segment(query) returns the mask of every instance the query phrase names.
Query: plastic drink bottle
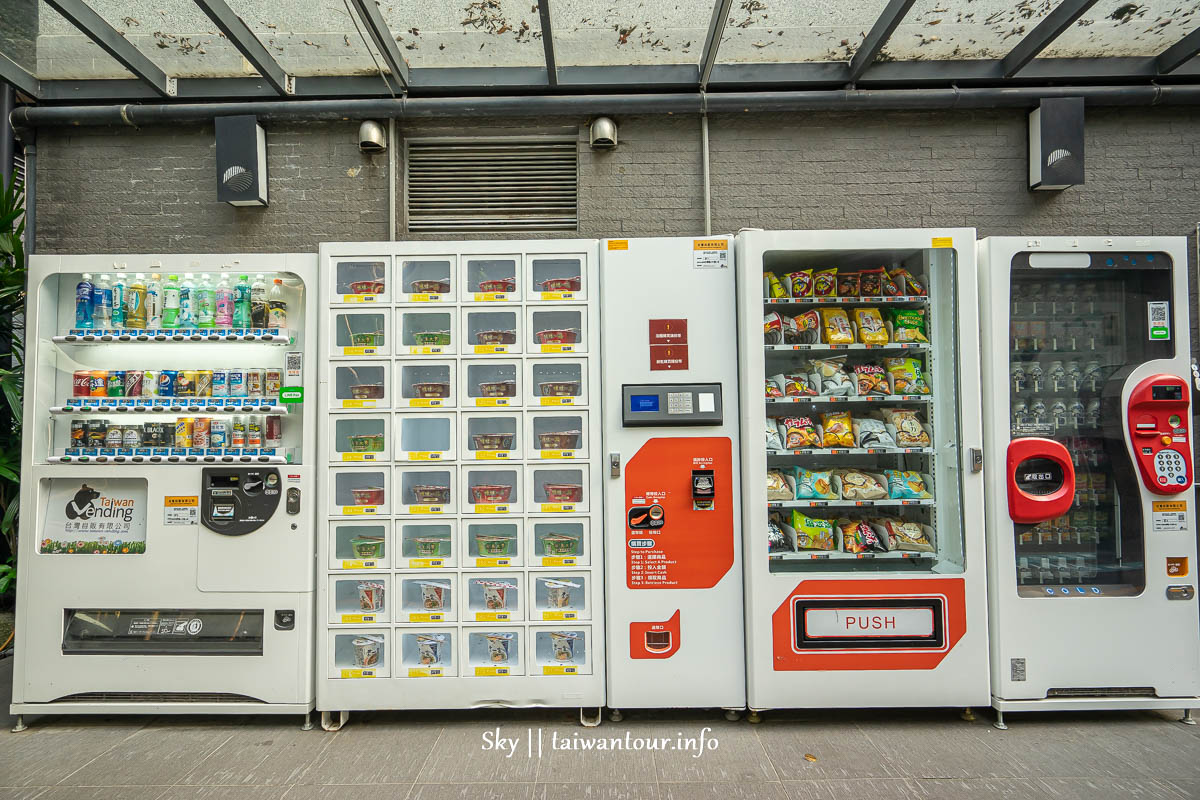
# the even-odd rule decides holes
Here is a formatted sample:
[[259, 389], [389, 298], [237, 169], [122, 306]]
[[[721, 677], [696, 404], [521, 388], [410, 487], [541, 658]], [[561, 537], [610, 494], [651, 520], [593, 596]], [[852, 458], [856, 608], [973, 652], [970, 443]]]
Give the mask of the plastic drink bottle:
[[147, 324], [146, 306], [147, 290], [144, 274], [137, 274], [134, 280], [127, 289], [125, 297], [125, 325], [132, 329], [145, 329]]
[[84, 273], [77, 284], [76, 291], [76, 304], [75, 327], [81, 329], [91, 329], [93, 325], [93, 293], [95, 289], [90, 274]]
[[276, 328], [284, 328], [287, 324], [287, 304], [284, 298], [282, 279], [275, 278], [267, 299], [268, 314], [267, 327]]
[[155, 273], [151, 275], [151, 280], [147, 287], [146, 307], [147, 327], [151, 329], [162, 328], [163, 298], [163, 289], [160, 275]]
[[112, 291], [109, 276], [105, 275], [100, 278], [99, 284], [93, 289], [93, 321], [94, 327], [102, 330], [112, 328]]
[[240, 275], [235, 288], [233, 315], [233, 328], [244, 328], [251, 327], [250, 300], [250, 284], [246, 275]]
[[250, 292], [251, 312], [251, 323], [253, 327], [259, 328], [266, 327], [268, 314], [267, 301], [267, 284], [262, 273], [256, 275], [255, 279], [251, 286]]
[[180, 306], [180, 289], [177, 275], [168, 275], [167, 281], [163, 286], [163, 303], [162, 328], [179, 328]]
[[191, 328], [195, 327], [195, 320], [193, 312], [193, 300], [194, 282], [191, 274], [185, 274], [184, 280], [180, 283], [180, 304], [179, 327], [186, 328]]
[[199, 284], [193, 291], [196, 325], [201, 328], [214, 328], [215, 312], [215, 292], [208, 275], [203, 275]]
[[224, 328], [233, 327], [233, 313], [234, 297], [233, 292], [229, 285], [228, 276], [222, 275], [215, 290], [215, 310], [214, 323], [217, 327]]
[[111, 323], [114, 328], [125, 328], [125, 298], [127, 290], [125, 279], [122, 275], [118, 274], [114, 278], [112, 289], [113, 295], [113, 300], [111, 314]]

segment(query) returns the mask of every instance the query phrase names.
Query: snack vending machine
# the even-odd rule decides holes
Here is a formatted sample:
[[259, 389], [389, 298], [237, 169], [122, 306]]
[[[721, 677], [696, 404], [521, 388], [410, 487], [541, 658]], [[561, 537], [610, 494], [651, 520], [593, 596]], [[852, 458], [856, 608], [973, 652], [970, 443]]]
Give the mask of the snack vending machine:
[[726, 236], [701, 239], [614, 239], [601, 241], [604, 449], [607, 458], [605, 483], [606, 579], [609, 654], [608, 701], [615, 722], [623, 709], [678, 707], [725, 708], [733, 718], [745, 705], [740, 547], [741, 511], [739, 476], [737, 363], [732, 238]]
[[1001, 728], [1005, 710], [1200, 708], [1200, 649], [1195, 591], [1196, 530], [1194, 497], [1186, 238], [1180, 237], [992, 237], [979, 241], [979, 267], [987, 301], [982, 305], [985, 427], [988, 466], [987, 511], [992, 647], [992, 702]]
[[604, 704], [604, 653], [599, 494], [597, 257], [595, 240], [325, 244], [321, 246], [322, 282], [321, 400], [322, 519], [319, 540], [317, 705], [327, 730], [341, 727], [351, 710], [528, 706], [598, 707]]
[[987, 649], [974, 229], [742, 232], [737, 239], [739, 331], [749, 707], [752, 712], [781, 707], [973, 706], [988, 700]]
[[312, 709], [312, 554], [314, 545], [313, 426], [303, 401], [316, 391], [304, 353], [314, 331], [316, 257], [302, 254], [32, 256], [28, 275], [17, 632], [12, 714], [307, 713]]

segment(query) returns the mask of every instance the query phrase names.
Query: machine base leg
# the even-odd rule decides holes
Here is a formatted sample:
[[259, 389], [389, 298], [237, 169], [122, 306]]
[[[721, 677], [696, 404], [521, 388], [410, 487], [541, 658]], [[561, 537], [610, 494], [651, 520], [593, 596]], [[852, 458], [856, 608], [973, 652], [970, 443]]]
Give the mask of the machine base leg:
[[617, 723], [623, 721], [623, 716], [622, 712], [618, 709], [614, 708], [610, 710], [609, 718], [611, 722]]
[[747, 721], [752, 724], [756, 724], [761, 723], [762, 717], [759, 711], [755, 710], [750, 710], [747, 715]]
[[16, 719], [16, 723], [12, 731], [13, 733], [17, 733], [25, 731], [29, 728], [25, 725], [23, 719], [23, 715], [17, 715]]
[[321, 712], [321, 727], [328, 732], [335, 732], [341, 729], [348, 721], [350, 714], [347, 710], [338, 712]]
[[975, 722], [977, 718], [972, 708], [968, 707], [962, 711], [960, 716], [962, 720], [969, 722]]
[[996, 720], [992, 726], [999, 730], [1007, 730], [1008, 728], [1004, 721], [1003, 711], [996, 709]]
[[596, 707], [594, 716], [589, 718], [585, 714], [586, 709], [580, 707], [580, 724], [585, 727], [599, 727], [602, 722], [603, 711], [601, 707]]
[[1192, 709], [1184, 709], [1183, 715], [1179, 721], [1183, 724], [1188, 725], [1196, 725], [1197, 721], [1192, 717]]
[[737, 721], [741, 718], [742, 709], [725, 709], [724, 715], [725, 719], [732, 722]]
[[311, 711], [306, 713], [303, 718], [302, 731], [308, 731], [313, 729], [314, 727], [311, 716]]

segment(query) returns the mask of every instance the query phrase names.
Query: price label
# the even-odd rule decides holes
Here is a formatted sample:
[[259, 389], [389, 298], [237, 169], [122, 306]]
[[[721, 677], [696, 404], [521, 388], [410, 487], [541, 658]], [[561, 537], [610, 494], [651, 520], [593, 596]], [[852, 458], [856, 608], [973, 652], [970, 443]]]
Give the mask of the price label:
[[544, 665], [542, 675], [571, 675], [578, 674], [578, 667], [574, 666], [558, 665]]
[[357, 462], [377, 460], [378, 454], [374, 453], [342, 453], [342, 461], [352, 461]]
[[485, 667], [477, 666], [475, 669], [475, 676], [506, 676], [511, 674], [511, 671], [509, 667]]
[[372, 303], [377, 301], [379, 295], [371, 294], [350, 294], [350, 295], [341, 295], [342, 302], [349, 303]]
[[407, 349], [410, 354], [439, 354], [445, 351], [445, 346], [434, 346], [424, 345], [422, 346], [408, 346]]
[[440, 407], [444, 404], [445, 400], [444, 398], [418, 398], [408, 400], [408, 405], [411, 407]]
[[377, 677], [377, 672], [373, 669], [342, 669], [340, 677], [346, 679], [353, 678], [372, 678]]
[[577, 458], [580, 451], [576, 450], [539, 450], [541, 459], [572, 459]]
[[443, 513], [443, 506], [437, 505], [414, 505], [408, 507], [409, 513], [412, 514], [439, 514]]
[[439, 622], [444, 620], [445, 616], [444, 612], [438, 612], [434, 613], [410, 613], [408, 616], [410, 622]]
[[443, 455], [441, 452], [431, 451], [410, 451], [408, 454], [408, 459], [415, 461], [422, 461], [441, 460]]
[[553, 292], [540, 292], [540, 299], [549, 301], [550, 300], [563, 300], [574, 299], [575, 293], [571, 291], [555, 291]]
[[445, 559], [409, 559], [409, 568], [415, 569], [432, 568], [440, 568], [445, 566]]
[[341, 614], [341, 623], [359, 624], [377, 622], [377, 614], [372, 613], [370, 614]]
[[511, 562], [511, 558], [477, 558], [475, 561], [475, 567], [497, 567], [508, 566]]
[[567, 396], [563, 397], [544, 397], [540, 398], [540, 405], [546, 406], [557, 405], [574, 405], [576, 402], [576, 398], [571, 396]]
[[509, 620], [511, 616], [511, 612], [505, 611], [484, 611], [475, 613], [475, 621], [505, 621]]
[[417, 293], [409, 295], [409, 302], [439, 302], [443, 299], [441, 293]]
[[506, 302], [508, 299], [508, 293], [488, 292], [481, 293], [477, 292], [473, 294], [473, 300], [477, 302]]
[[540, 511], [543, 513], [555, 513], [574, 512], [576, 509], [576, 504], [571, 503], [563, 504], [552, 503], [554, 504], [542, 503], [544, 504], [540, 504]]
[[557, 343], [555, 344], [543, 344], [539, 347], [542, 353], [552, 353], [575, 352], [576, 348], [576, 344], [569, 344]]
[[510, 458], [511, 451], [475, 451], [475, 460], [505, 460]]
[[371, 569], [376, 568], [379, 564], [378, 560], [344, 560], [340, 563], [343, 569]]
[[341, 349], [342, 355], [349, 356], [373, 355], [377, 353], [377, 347], [371, 347], [359, 346], [357, 347], [344, 347]]
[[572, 566], [576, 564], [577, 560], [575, 556], [567, 557], [556, 556], [548, 557], [542, 557], [541, 562], [542, 566]]
[[379, 512], [379, 506], [342, 506], [342, 513], [345, 515], [373, 515]]
[[542, 611], [542, 620], [573, 620], [578, 619], [578, 612], [572, 611]]
[[425, 677], [440, 677], [444, 675], [443, 669], [439, 667], [424, 667], [420, 668], [410, 668], [408, 671], [408, 677], [414, 678]]
[[504, 504], [475, 504], [474, 509], [476, 514], [496, 514], [509, 513], [511, 506]]
[[501, 344], [497, 345], [493, 344], [487, 345], [473, 345], [473, 352], [477, 354], [506, 353], [509, 349], [509, 345], [505, 345]]
[[487, 406], [491, 407], [500, 406], [507, 406], [512, 404], [512, 398], [504, 397], [487, 397], [485, 398], [476, 398], [475, 403], [476, 406]]
[[377, 400], [371, 399], [346, 399], [341, 401], [343, 408], [375, 408]]

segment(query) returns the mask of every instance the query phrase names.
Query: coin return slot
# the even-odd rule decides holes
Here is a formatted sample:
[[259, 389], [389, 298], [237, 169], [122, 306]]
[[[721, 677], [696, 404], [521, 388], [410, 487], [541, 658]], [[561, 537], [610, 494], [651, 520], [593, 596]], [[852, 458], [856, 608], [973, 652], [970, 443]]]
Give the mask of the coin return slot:
[[672, 634], [668, 631], [649, 631], [644, 634], [646, 650], [652, 652], [665, 652], [671, 648], [671, 640]]
[[213, 518], [226, 518], [231, 519], [234, 517], [235, 509], [234, 505], [218, 505], [213, 507]]

